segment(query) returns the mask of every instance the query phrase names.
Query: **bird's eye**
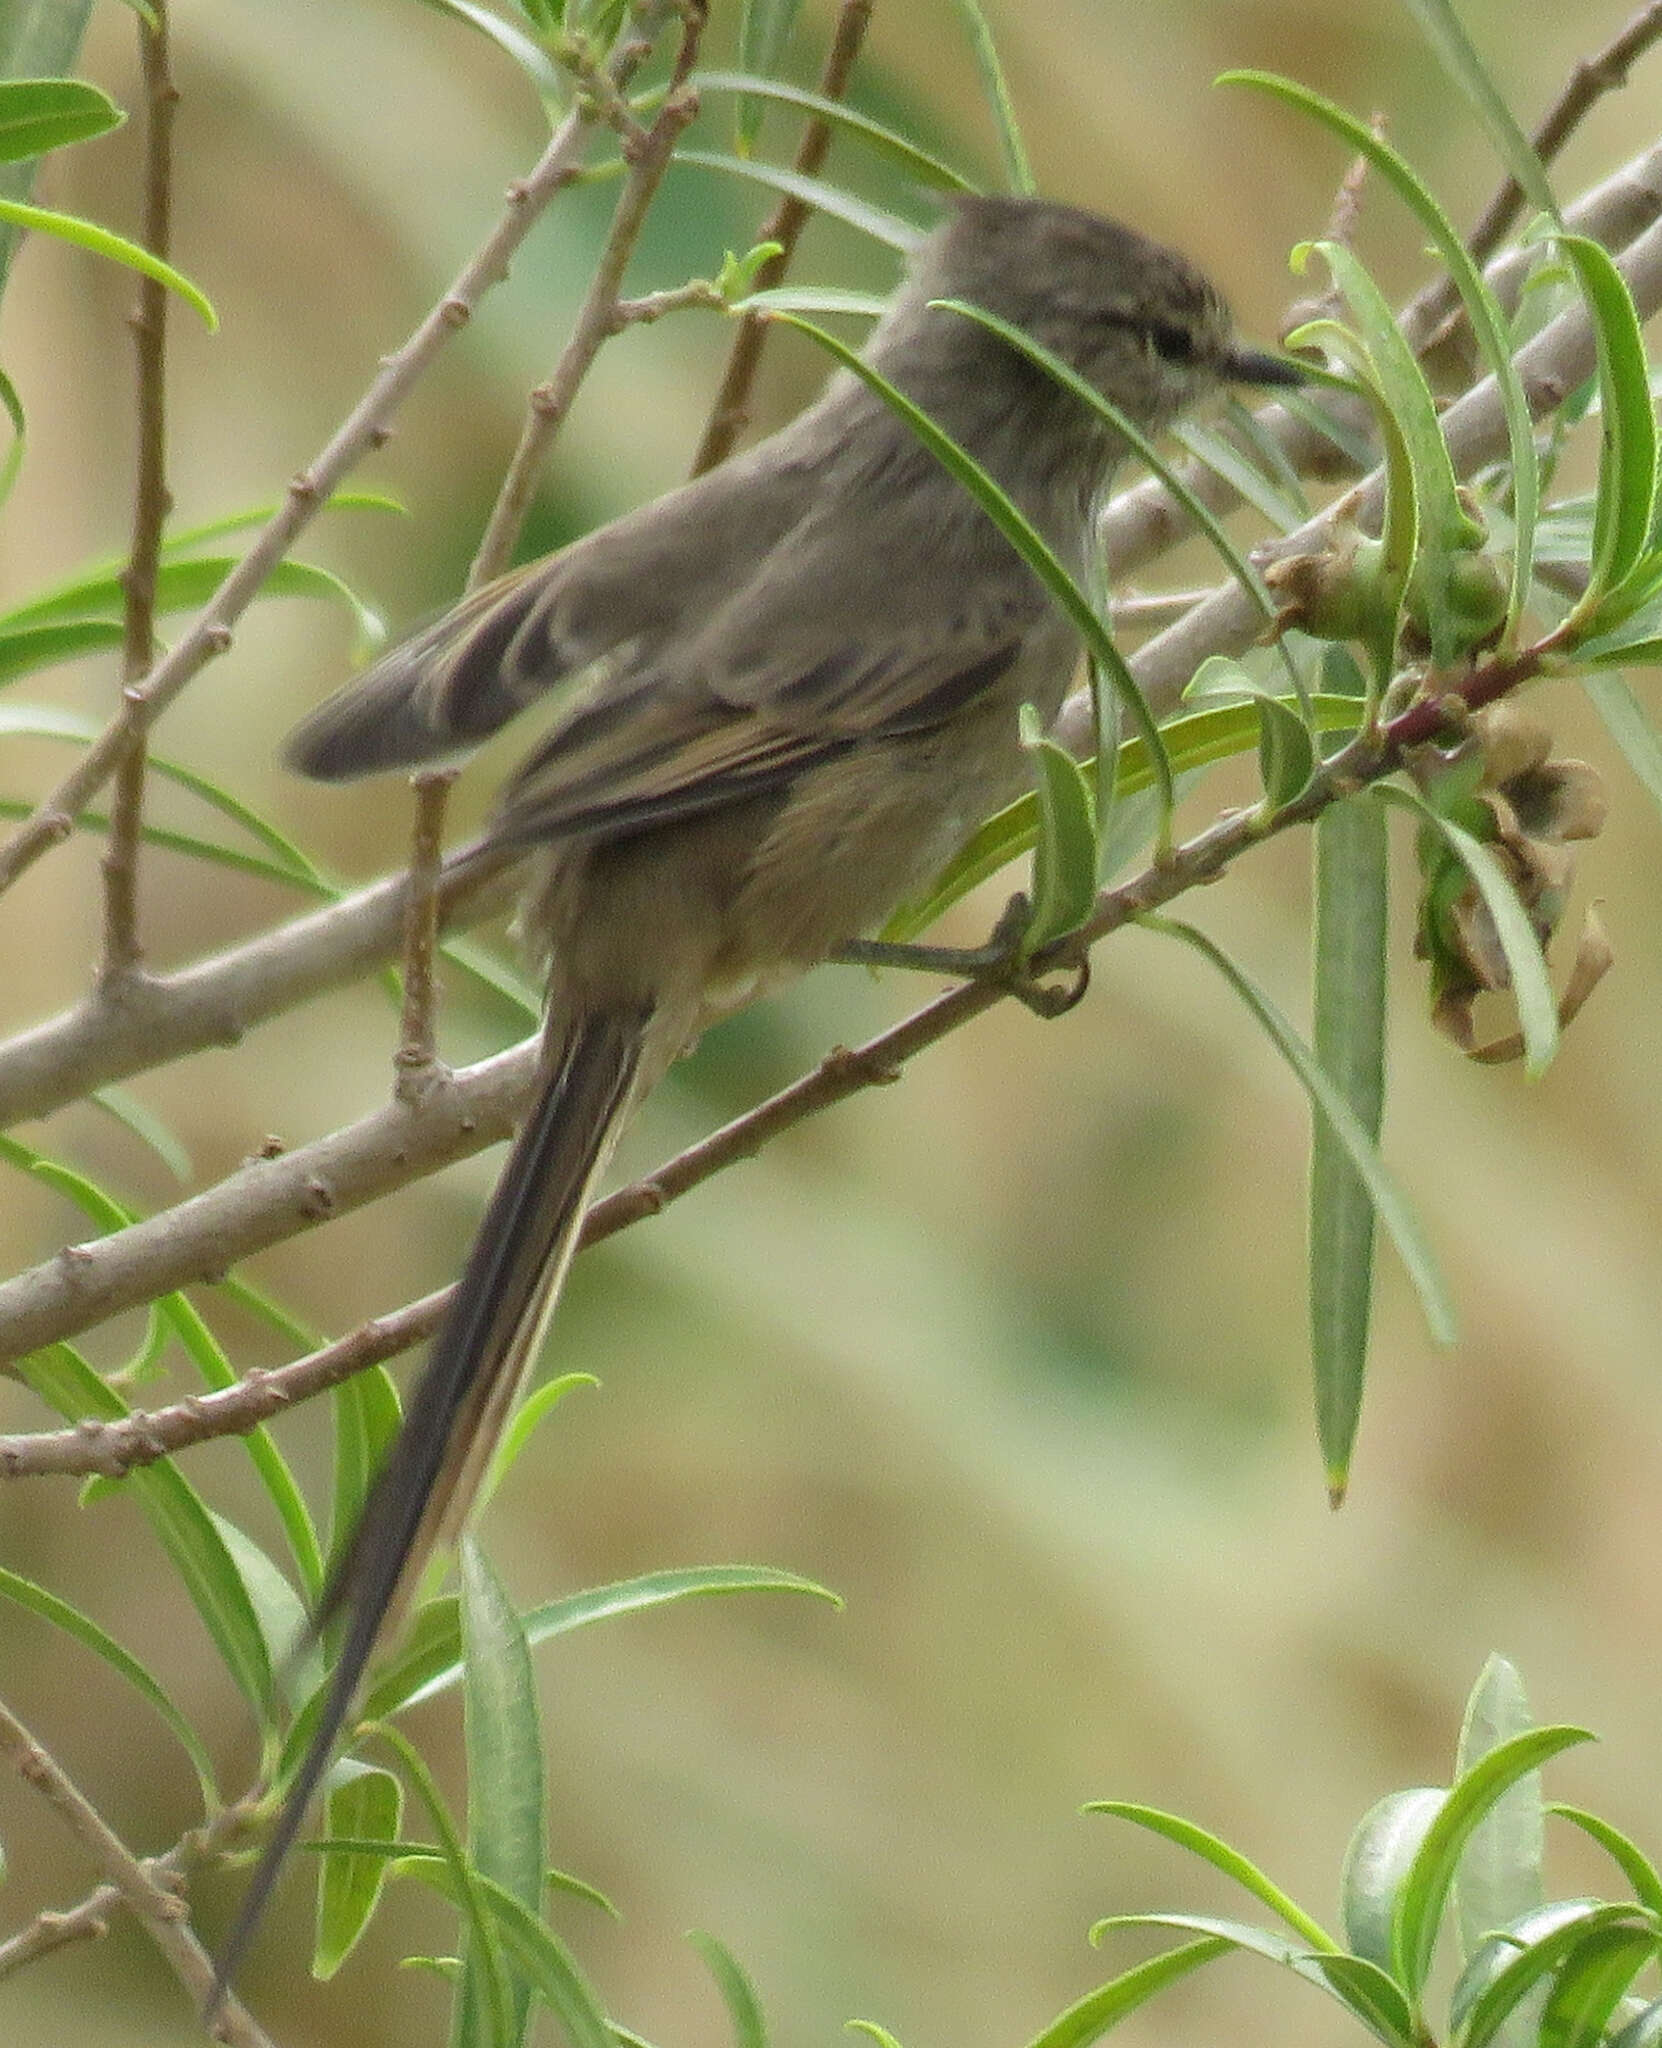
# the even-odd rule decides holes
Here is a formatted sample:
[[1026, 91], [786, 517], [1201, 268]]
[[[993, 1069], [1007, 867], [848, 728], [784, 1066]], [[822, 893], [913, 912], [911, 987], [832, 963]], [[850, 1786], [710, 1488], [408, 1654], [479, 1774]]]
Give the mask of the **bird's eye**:
[[1195, 338], [1191, 330], [1176, 324], [1161, 322], [1150, 322], [1145, 330], [1151, 348], [1162, 360], [1175, 365], [1188, 365], [1194, 362], [1196, 354]]

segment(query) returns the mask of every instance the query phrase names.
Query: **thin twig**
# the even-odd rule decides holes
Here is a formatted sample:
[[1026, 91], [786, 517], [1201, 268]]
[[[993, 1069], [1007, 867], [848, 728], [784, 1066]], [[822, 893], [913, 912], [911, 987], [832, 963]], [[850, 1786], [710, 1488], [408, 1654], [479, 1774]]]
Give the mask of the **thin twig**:
[[701, 2], [687, 7], [671, 87], [651, 127], [624, 143], [630, 166], [601, 255], [572, 333], [550, 379], [532, 391], [524, 427], [468, 575], [469, 589], [489, 581], [506, 567], [532, 501], [543, 463], [600, 348], [628, 322], [620, 319], [619, 293], [648, 209], [672, 157], [676, 142], [698, 111], [697, 95], [684, 84], [695, 62], [706, 13]]
[[396, 1099], [406, 1103], [419, 1102], [443, 1076], [436, 1057], [436, 994], [435, 961], [439, 930], [443, 859], [442, 838], [448, 795], [458, 771], [447, 769], [417, 774], [413, 779], [415, 802], [405, 915], [403, 958], [403, 993], [400, 1042], [394, 1057]]
[[[213, 1962], [189, 1928], [186, 1904], [167, 1879], [171, 1874], [135, 1857], [59, 1765], [20, 1722], [0, 1702], [0, 1749], [22, 1778], [45, 1797], [149, 1935], [197, 2006], [201, 2008], [214, 1982]], [[217, 2020], [216, 2037], [236, 2048], [272, 2048], [269, 2038], [240, 2004], [228, 1999]]]
[[[1605, 47], [1590, 59], [1578, 60], [1560, 94], [1531, 138], [1533, 147], [1543, 166], [1550, 164], [1601, 97], [1626, 85], [1630, 68], [1662, 34], [1662, 0], [1649, 0]], [[1494, 252], [1522, 208], [1524, 193], [1516, 180], [1508, 177], [1494, 194], [1468, 238], [1468, 250], [1480, 264]], [[1445, 275], [1423, 296], [1422, 311], [1427, 336], [1433, 341], [1459, 301], [1453, 279]]]
[[[123, 605], [123, 690], [133, 690], [155, 660], [154, 612], [162, 534], [171, 503], [167, 484], [165, 423], [167, 291], [157, 279], [141, 277], [132, 322], [136, 358], [137, 455], [131, 548], [121, 582]], [[141, 727], [117, 770], [112, 796], [109, 829], [101, 865], [103, 888], [103, 938], [100, 981], [105, 996], [116, 994], [141, 964], [137, 901], [140, 834], [146, 779], [145, 739]], [[167, 0], [154, 0], [148, 17], [136, 20], [145, 109], [143, 243], [155, 255], [166, 260], [171, 250], [172, 138], [179, 95], [171, 74]]]
[[[692, 465], [692, 475], [702, 475], [727, 457], [749, 420], [748, 406], [769, 324], [754, 312], [743, 316], [729, 354], [722, 381]], [[843, 0], [817, 89], [823, 98], [842, 99], [868, 27], [874, 0]], [[794, 195], [784, 195], [757, 236], [757, 244], [778, 243], [780, 252], [757, 269], [753, 289], [770, 288], [782, 282], [811, 210], [807, 203]], [[804, 129], [792, 167], [799, 175], [814, 176], [821, 170], [832, 139], [832, 125], [822, 116], [815, 116]]]
[[[512, 257], [549, 200], [576, 178], [593, 127], [584, 110], [574, 110], [562, 122], [529, 177], [510, 186], [506, 211], [446, 292], [397, 351], [386, 359], [363, 397], [309, 467], [290, 483], [283, 503], [178, 644], [127, 697], [121, 712], [0, 850], [0, 892], [11, 885], [33, 863], [72, 832], [76, 818], [154, 719], [208, 661], [231, 646], [233, 626], [276, 565], [352, 466], [385, 440], [398, 407], [451, 337], [467, 324], [483, 295], [502, 280]], [[669, 0], [657, 0], [637, 12], [645, 32], [620, 39], [607, 66], [620, 88], [638, 67], [669, 10]]]
[[[0, 1981], [45, 1955], [75, 1942], [101, 1938], [107, 1933], [109, 1914], [123, 1903], [124, 1895], [114, 1884], [101, 1884], [68, 1909], [42, 1911], [26, 1926], [0, 1944]], [[147, 1861], [144, 1867], [162, 1883], [187, 1879], [198, 1870], [221, 1862], [228, 1848], [245, 1844], [252, 1814], [252, 1804], [240, 1802], [222, 1810], [208, 1826], [190, 1831], [169, 1852]]]

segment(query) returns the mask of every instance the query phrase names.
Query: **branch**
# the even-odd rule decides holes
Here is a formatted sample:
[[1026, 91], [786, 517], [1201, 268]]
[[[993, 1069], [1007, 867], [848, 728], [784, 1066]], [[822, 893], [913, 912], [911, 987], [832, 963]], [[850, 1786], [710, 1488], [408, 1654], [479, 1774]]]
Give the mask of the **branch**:
[[[167, 290], [157, 279], [141, 278], [132, 323], [136, 352], [138, 441], [131, 548], [123, 578], [123, 691], [136, 687], [155, 661], [154, 605], [163, 529], [170, 502], [166, 478], [165, 401]], [[104, 918], [100, 981], [106, 995], [136, 973], [142, 956], [138, 937], [137, 878], [146, 769], [142, 734], [127, 752], [117, 772], [102, 868]], [[172, 137], [179, 94], [171, 76], [167, 0], [154, 0], [152, 12], [137, 23], [146, 110], [143, 242], [153, 254], [165, 260], [171, 248]]]
[[[65, 778], [0, 849], [0, 891], [11, 885], [32, 863], [69, 834], [78, 815], [166, 706], [209, 661], [232, 645], [232, 628], [278, 562], [355, 463], [386, 440], [391, 419], [406, 396], [454, 334], [467, 324], [484, 294], [504, 278], [511, 258], [548, 202], [577, 176], [593, 124], [585, 108], [576, 108], [563, 120], [529, 177], [508, 187], [507, 209], [493, 230], [400, 349], [387, 358], [362, 399], [310, 466], [291, 482], [280, 507], [172, 653], [126, 695], [121, 712]], [[646, 33], [621, 39], [608, 61], [607, 74], [622, 86], [651, 49], [648, 37], [662, 25], [670, 0], [651, 0], [640, 10]]]
[[[753, 312], [743, 316], [691, 472], [696, 477], [717, 466], [728, 455], [748, 421], [748, 405], [769, 325], [764, 318]], [[840, 100], [844, 94], [869, 23], [873, 0], [844, 0], [817, 88], [822, 98]], [[806, 202], [792, 195], [784, 195], [757, 236], [756, 243], [779, 243], [779, 253], [758, 268], [752, 289], [772, 288], [783, 280], [811, 210]], [[821, 170], [832, 139], [831, 124], [822, 116], [815, 116], [804, 129], [792, 167], [799, 175], [814, 176]]]
[[505, 570], [531, 504], [542, 465], [588, 371], [604, 343], [630, 322], [621, 314], [619, 293], [649, 206], [668, 167], [677, 141], [698, 111], [698, 98], [684, 83], [694, 64], [705, 21], [703, 0], [687, 12], [669, 93], [649, 131], [624, 132], [624, 154], [630, 165], [595, 272], [573, 330], [551, 378], [532, 391], [527, 419], [467, 578], [471, 590]]
[[[133, 1912], [200, 2010], [214, 1983], [213, 1963], [188, 1926], [186, 1904], [168, 1881], [174, 1873], [164, 1865], [139, 1861], [116, 1835], [61, 1768], [4, 1705], [0, 1703], [0, 1752], [7, 1756], [22, 1778], [43, 1794], [106, 1877], [112, 1902], [119, 1897]], [[235, 2048], [273, 2048], [269, 2038], [238, 2001], [227, 2000], [218, 2018], [217, 2037]]]

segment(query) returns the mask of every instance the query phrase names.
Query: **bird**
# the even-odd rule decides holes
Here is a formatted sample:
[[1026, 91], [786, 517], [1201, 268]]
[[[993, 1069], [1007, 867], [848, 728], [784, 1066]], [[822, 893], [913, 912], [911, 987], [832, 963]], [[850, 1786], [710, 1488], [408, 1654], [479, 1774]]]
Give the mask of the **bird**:
[[[290, 765], [325, 782], [445, 761], [536, 705], [546, 726], [498, 795], [482, 843], [523, 860], [522, 936], [547, 989], [537, 1084], [402, 1422], [313, 1623], [338, 1622], [339, 1648], [314, 1727], [218, 1963], [216, 2002], [241, 1960], [387, 1626], [422, 1561], [457, 1531], [540, 1342], [595, 1187], [629, 1112], [705, 1028], [874, 930], [1030, 779], [1018, 725], [1024, 705], [1051, 722], [1079, 663], [1077, 632], [990, 517], [876, 392], [845, 368], [793, 422], [744, 453], [556, 552], [484, 584], [321, 704], [290, 737]], [[1086, 574], [1097, 508], [1126, 444], [1113, 427], [1005, 339], [935, 300], [966, 300], [1014, 325], [1068, 363], [1149, 436], [1219, 386], [1296, 384], [1294, 362], [1241, 344], [1222, 296], [1186, 257], [1111, 219], [1038, 197], [963, 196], [919, 243], [862, 356], [990, 472], [1077, 580]]]

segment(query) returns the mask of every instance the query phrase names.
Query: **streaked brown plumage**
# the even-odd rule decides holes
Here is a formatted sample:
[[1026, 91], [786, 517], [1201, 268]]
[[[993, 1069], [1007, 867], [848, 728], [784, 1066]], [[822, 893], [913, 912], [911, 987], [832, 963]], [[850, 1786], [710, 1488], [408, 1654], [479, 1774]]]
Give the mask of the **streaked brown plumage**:
[[[463, 1516], [557, 1293], [587, 1201], [628, 1110], [707, 1024], [871, 930], [1027, 778], [1017, 719], [1024, 702], [1053, 718], [1077, 661], [1077, 639], [1033, 575], [977, 506], [880, 400], [845, 371], [797, 421], [750, 452], [562, 551], [480, 589], [319, 708], [295, 733], [289, 757], [303, 772], [331, 780], [436, 759], [484, 737], [534, 701], [551, 713], [547, 729], [502, 793], [486, 836], [532, 855], [522, 925], [548, 981], [543, 1083], [487, 1209], [450, 1313], [412, 1394], [406, 1421], [325, 1605], [346, 1622], [329, 1698], [221, 1966], [233, 1969], [333, 1748], [386, 1618], [417, 1559]], [[865, 354], [995, 475], [1073, 572], [1085, 570], [1094, 507], [1121, 450], [1113, 431], [1002, 341], [929, 299], [966, 298], [1006, 318], [1066, 359], [1150, 433], [1220, 382], [1296, 382], [1293, 366], [1237, 347], [1220, 297], [1184, 259], [1111, 222], [1034, 199], [965, 199], [922, 245]]]

